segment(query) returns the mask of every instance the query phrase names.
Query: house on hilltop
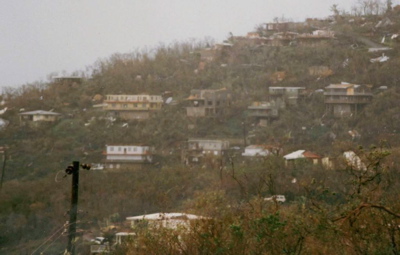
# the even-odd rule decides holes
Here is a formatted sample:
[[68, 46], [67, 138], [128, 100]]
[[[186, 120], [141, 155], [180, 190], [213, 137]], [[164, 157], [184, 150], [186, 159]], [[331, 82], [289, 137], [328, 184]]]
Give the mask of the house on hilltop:
[[326, 87], [324, 94], [326, 109], [327, 112], [332, 114], [337, 117], [356, 115], [368, 104], [372, 101], [373, 95], [369, 87], [360, 85], [345, 83], [339, 84], [332, 84]]
[[107, 111], [111, 116], [119, 118], [126, 120], [144, 120], [150, 118], [151, 114], [161, 109], [163, 104], [163, 100], [161, 95], [107, 95], [104, 101], [104, 106], [103, 110]]
[[262, 27], [262, 29], [266, 32], [283, 32], [288, 31], [290, 30], [295, 31], [299, 29], [304, 28], [305, 24], [304, 22], [289, 22], [285, 21], [283, 22], [274, 22], [264, 23]]
[[293, 41], [298, 37], [298, 33], [294, 32], [280, 32], [274, 34], [269, 37], [268, 36], [268, 40], [266, 44], [269, 46], [279, 47], [280, 46], [290, 46]]
[[317, 31], [313, 31], [313, 33], [309, 34], [301, 34], [297, 36], [296, 40], [296, 44], [300, 46], [319, 46], [325, 44], [329, 41], [333, 39], [334, 39], [334, 35], [333, 31], [327, 30], [315, 30]]
[[78, 76], [56, 76], [52, 78], [55, 84], [62, 86], [75, 87], [82, 84], [83, 80], [83, 78]]
[[225, 59], [229, 54], [232, 48], [233, 44], [227, 43], [219, 43], [217, 44], [216, 44], [212, 47], [204, 48], [199, 51], [201, 61], [207, 63], [213, 62], [215, 60], [220, 58]]

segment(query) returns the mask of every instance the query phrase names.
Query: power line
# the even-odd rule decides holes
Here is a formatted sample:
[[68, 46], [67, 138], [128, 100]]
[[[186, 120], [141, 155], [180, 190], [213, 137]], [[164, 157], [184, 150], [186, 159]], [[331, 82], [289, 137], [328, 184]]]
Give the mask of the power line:
[[46, 251], [50, 246], [62, 236], [63, 236], [63, 232], [61, 232], [58, 237], [53, 240], [43, 251], [42, 249], [42, 253]]
[[52, 238], [59, 232], [64, 229], [66, 229], [64, 228], [70, 224], [68, 223], [69, 224], [65, 224], [60, 228], [58, 229], [47, 239], [37, 248], [30, 254], [32, 255], [37, 251]]
[[[69, 226], [73, 224], [76, 224], [81, 222], [79, 221], [72, 223], [66, 223], [62, 225], [63, 226], [58, 229], [48, 238], [37, 248], [30, 254], [32, 255], [37, 251], [50, 240], [59, 232]], [[61, 236], [63, 233], [62, 231]], [[58, 236], [57, 238], [59, 238]]]

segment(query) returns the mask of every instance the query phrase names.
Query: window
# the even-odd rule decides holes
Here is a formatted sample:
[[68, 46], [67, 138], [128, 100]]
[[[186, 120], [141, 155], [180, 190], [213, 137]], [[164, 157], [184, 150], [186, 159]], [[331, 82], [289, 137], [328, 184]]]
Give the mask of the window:
[[114, 147], [110, 147], [109, 149], [110, 151], [114, 151]]
[[121, 147], [118, 147], [118, 150], [119, 152], [123, 150], [122, 149]]
[[212, 101], [208, 101], [208, 105], [211, 106], [212, 105]]

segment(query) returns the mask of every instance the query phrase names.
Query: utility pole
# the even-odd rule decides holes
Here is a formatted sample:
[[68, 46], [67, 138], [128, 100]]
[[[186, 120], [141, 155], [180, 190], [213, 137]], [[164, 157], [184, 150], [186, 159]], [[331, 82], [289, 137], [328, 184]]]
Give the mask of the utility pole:
[[6, 150], [5, 146], [1, 152], [1, 148], [2, 149], [0, 146], [0, 153], [4, 154], [3, 155], [3, 160], [2, 169], [0, 183], [0, 190], [1, 192], [4, 178], [6, 163], [6, 159], [7, 159], [6, 154]]
[[[68, 236], [67, 255], [75, 255], [75, 247], [76, 225], [77, 221], [78, 203], [79, 180], [79, 168], [80, 166], [79, 161], [74, 161], [72, 165], [67, 167], [65, 171], [68, 175], [72, 175], [71, 201], [71, 205], [69, 213], [70, 218], [68, 228]], [[83, 164], [82, 167], [83, 169], [90, 170], [91, 166], [87, 164]]]
[[76, 226], [78, 202], [79, 180], [79, 163], [78, 161], [74, 161], [72, 167], [70, 165], [66, 170], [67, 174], [72, 174], [72, 178], [71, 201], [71, 205], [69, 213], [70, 219], [69, 218], [68, 237], [68, 243], [67, 250], [68, 254], [75, 255], [75, 244], [73, 243], [75, 239], [76, 231]]

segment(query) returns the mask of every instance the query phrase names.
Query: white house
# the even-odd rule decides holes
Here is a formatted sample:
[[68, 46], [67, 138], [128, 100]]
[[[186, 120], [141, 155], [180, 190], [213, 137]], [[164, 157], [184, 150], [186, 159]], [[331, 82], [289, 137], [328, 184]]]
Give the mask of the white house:
[[151, 163], [153, 160], [153, 151], [154, 151], [153, 147], [148, 146], [136, 145], [106, 145], [106, 151], [103, 153], [106, 157], [105, 162], [106, 160], [106, 168], [120, 168], [124, 165], [135, 163]]
[[152, 213], [154, 214], [149, 214], [130, 217], [125, 218], [131, 222], [131, 227], [133, 228], [138, 225], [145, 223], [148, 227], [152, 228], [157, 227], [161, 227], [173, 229], [177, 229], [179, 227], [189, 227], [192, 220], [208, 219], [207, 217], [199, 216], [191, 214], [181, 213]]
[[293, 162], [299, 159], [303, 159], [311, 161], [314, 165], [315, 165], [321, 162], [322, 157], [314, 153], [304, 150], [298, 150], [296, 151], [291, 153], [284, 156], [282, 157], [285, 159], [285, 163], [287, 166], [288, 162]]
[[48, 111], [38, 110], [36, 111], [24, 112], [19, 114], [21, 123], [36, 122], [54, 122], [58, 120], [60, 118], [61, 114], [59, 113]]
[[259, 156], [266, 156], [275, 154], [276, 155], [280, 153], [281, 152], [281, 148], [276, 147], [272, 146], [260, 145], [251, 145], [246, 147], [244, 153], [243, 151], [242, 156], [250, 157]]

